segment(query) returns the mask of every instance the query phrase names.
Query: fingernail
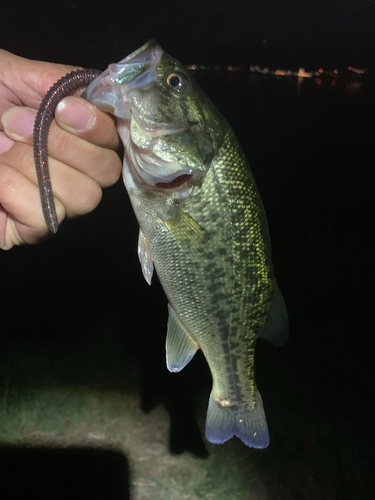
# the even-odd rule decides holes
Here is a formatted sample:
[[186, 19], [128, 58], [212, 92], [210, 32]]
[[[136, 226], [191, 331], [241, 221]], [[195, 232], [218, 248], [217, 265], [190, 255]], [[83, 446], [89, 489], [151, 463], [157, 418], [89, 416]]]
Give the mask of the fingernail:
[[0, 154], [1, 154], [7, 151], [14, 143], [14, 141], [7, 137], [4, 133], [0, 132]]
[[60, 102], [57, 107], [56, 111], [57, 119], [65, 125], [65, 126], [73, 131], [77, 131], [82, 132], [92, 128], [95, 122], [96, 116], [87, 102], [87, 104], [83, 101], [73, 97], [67, 97]]
[[34, 124], [35, 120], [35, 113], [29, 109], [24, 107], [14, 107], [9, 109], [2, 115], [2, 122], [5, 130], [8, 135], [11, 134], [14, 138], [18, 138], [23, 139], [30, 137], [33, 133]]

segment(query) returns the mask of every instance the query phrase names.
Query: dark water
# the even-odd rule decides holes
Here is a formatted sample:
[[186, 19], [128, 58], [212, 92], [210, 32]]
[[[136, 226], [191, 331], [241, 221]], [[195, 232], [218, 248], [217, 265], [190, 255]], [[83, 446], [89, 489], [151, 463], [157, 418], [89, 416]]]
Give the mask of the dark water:
[[[290, 313], [290, 342], [279, 351], [259, 341], [258, 354], [258, 382], [265, 401], [272, 442], [268, 456], [259, 454], [259, 473], [268, 485], [270, 499], [287, 498], [367, 499], [375, 497], [371, 465], [374, 443], [374, 285], [374, 177], [375, 95], [370, 76], [361, 79], [345, 76], [336, 82], [307, 79], [300, 82], [294, 77], [283, 79], [258, 75], [209, 72], [197, 75], [198, 80], [234, 129], [247, 155], [265, 205], [270, 228], [276, 274]], [[172, 418], [171, 450], [178, 453], [189, 449], [201, 456], [205, 455], [203, 442], [189, 416], [189, 406], [194, 407], [194, 391], [202, 382], [209, 386], [210, 381], [201, 359], [187, 376], [179, 378], [178, 384], [165, 373], [163, 352], [166, 320], [166, 300], [157, 282], [150, 288], [145, 288], [136, 255], [137, 225], [123, 186], [121, 182], [105, 192], [103, 201], [96, 211], [84, 218], [65, 223], [57, 235], [39, 246], [19, 248], [0, 253], [1, 275], [1, 350], [6, 354], [23, 336], [46, 345], [65, 342], [65, 335], [77, 335], [81, 326], [85, 330], [100, 310], [110, 307], [121, 313], [125, 331], [142, 316], [142, 327], [136, 326], [137, 334], [126, 340], [126, 347], [144, 367], [143, 406], [146, 412], [161, 400]], [[189, 431], [178, 423], [187, 421]]]
[[373, 357], [375, 324], [374, 315], [374, 270], [375, 177], [374, 170], [375, 97], [373, 82], [369, 76], [363, 79], [347, 74], [337, 80], [264, 77], [258, 74], [199, 74], [201, 83], [235, 130], [245, 151], [260, 190], [268, 217], [277, 279], [286, 301], [290, 317], [290, 339], [288, 345], [278, 351], [259, 341], [257, 378], [262, 394], [272, 395], [266, 408], [268, 419], [272, 418], [270, 454], [259, 458], [259, 471], [268, 482], [270, 498], [323, 498], [342, 499], [375, 497], [375, 487], [371, 472], [375, 432], [373, 428], [375, 376]]

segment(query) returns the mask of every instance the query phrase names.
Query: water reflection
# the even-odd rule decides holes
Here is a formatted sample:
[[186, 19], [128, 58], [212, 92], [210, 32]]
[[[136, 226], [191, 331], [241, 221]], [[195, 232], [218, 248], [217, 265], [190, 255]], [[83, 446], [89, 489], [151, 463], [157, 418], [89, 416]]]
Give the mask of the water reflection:
[[187, 66], [196, 77], [200, 81], [210, 78], [218, 79], [230, 84], [243, 84], [247, 82], [253, 85], [257, 85], [262, 82], [266, 85], [272, 85], [277, 81], [283, 86], [294, 87], [297, 95], [301, 95], [305, 88], [311, 90], [315, 87], [316, 95], [320, 96], [322, 92], [342, 92], [348, 97], [354, 97], [362, 92], [364, 83], [369, 77], [368, 73], [366, 69], [360, 69], [350, 66], [345, 71], [340, 71], [336, 68], [332, 70], [327, 70], [320, 68], [315, 71], [309, 71], [302, 67], [295, 70], [279, 68], [275, 70], [257, 65], [252, 65], [247, 68], [243, 66], [229, 65], [218, 65], [210, 66], [202, 64], [194, 64]]

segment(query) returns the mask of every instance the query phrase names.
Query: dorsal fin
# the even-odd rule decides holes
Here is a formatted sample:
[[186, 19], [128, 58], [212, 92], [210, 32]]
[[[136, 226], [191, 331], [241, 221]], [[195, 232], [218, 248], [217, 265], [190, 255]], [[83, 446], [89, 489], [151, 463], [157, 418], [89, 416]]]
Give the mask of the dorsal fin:
[[283, 297], [278, 287], [276, 286], [270, 310], [265, 324], [258, 336], [259, 337], [267, 341], [277, 347], [283, 345], [288, 339], [289, 334], [288, 329], [288, 315]]

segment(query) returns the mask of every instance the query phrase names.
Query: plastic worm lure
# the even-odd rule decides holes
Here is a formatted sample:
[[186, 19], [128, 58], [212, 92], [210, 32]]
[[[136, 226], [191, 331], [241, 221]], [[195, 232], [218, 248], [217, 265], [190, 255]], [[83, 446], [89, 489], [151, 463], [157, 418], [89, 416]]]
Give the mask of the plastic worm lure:
[[88, 86], [95, 78], [101, 74], [101, 71], [93, 69], [74, 70], [57, 81], [49, 90], [40, 104], [36, 117], [33, 134], [33, 147], [35, 164], [38, 181], [43, 214], [48, 227], [52, 233], [56, 233], [58, 229], [58, 223], [53, 194], [48, 163], [48, 137], [50, 126], [54, 117], [54, 113], [57, 105], [61, 100], [75, 90]]

